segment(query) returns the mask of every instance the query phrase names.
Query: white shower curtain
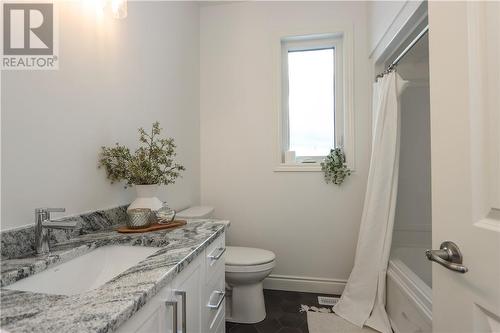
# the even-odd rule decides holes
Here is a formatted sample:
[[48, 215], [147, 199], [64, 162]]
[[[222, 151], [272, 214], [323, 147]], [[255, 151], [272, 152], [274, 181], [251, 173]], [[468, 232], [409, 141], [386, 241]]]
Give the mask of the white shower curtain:
[[400, 128], [400, 117], [398, 104], [399, 96], [406, 83], [397, 73], [391, 72], [378, 80], [373, 86], [373, 97], [374, 119], [372, 149], [367, 187], [357, 246], [354, 266], [344, 291], [340, 300], [334, 308], [335, 313], [359, 327], [366, 325], [384, 333], [392, 333], [390, 323], [385, 308], [385, 294], [386, 274], [391, 245], [397, 192], [398, 179]]

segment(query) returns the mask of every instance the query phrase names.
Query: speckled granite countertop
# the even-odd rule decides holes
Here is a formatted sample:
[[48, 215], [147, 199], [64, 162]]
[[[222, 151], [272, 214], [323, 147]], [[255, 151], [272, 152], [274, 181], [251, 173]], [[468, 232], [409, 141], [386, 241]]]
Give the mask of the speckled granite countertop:
[[158, 251], [98, 288], [81, 294], [70, 296], [55, 295], [0, 289], [0, 309], [1, 329], [10, 332], [111, 332], [115, 330], [135, 313], [163, 287], [173, 280], [179, 272], [224, 231], [226, 224], [216, 220], [195, 220], [182, 227], [171, 230], [137, 234], [119, 234], [112, 229], [102, 230], [75, 237], [54, 245], [49, 256], [28, 256], [17, 259], [1, 259], [1, 282], [4, 287], [18, 280], [88, 252], [98, 247], [109, 245], [126, 245], [158, 247]]

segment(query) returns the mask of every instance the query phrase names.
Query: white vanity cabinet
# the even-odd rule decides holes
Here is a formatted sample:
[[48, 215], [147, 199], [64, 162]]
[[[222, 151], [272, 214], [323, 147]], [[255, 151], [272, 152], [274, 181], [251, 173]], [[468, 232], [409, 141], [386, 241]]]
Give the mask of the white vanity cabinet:
[[205, 277], [203, 309], [203, 317], [202, 319], [204, 328], [203, 333], [225, 333], [225, 244], [225, 238], [222, 237], [213, 242], [205, 251]]
[[[225, 235], [222, 234], [179, 273], [171, 283], [162, 289], [135, 314], [126, 322], [118, 328], [117, 332], [124, 333], [225, 333], [225, 303], [224, 299], [225, 293], [225, 262], [224, 258], [225, 246]], [[177, 325], [177, 332], [173, 329]]]

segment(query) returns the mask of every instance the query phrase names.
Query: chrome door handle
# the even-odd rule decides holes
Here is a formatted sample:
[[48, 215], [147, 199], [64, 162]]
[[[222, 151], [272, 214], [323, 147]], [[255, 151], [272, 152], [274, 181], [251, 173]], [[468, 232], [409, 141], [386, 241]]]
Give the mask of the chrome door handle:
[[181, 332], [183, 333], [187, 333], [187, 316], [186, 312], [187, 310], [186, 303], [187, 295], [186, 291], [177, 290], [173, 293], [175, 293], [175, 295], [179, 295], [181, 296], [182, 304], [182, 311], [181, 315], [182, 319], [182, 328]]
[[218, 248], [215, 250], [209, 255], [208, 256], [209, 259], [216, 260], [220, 259], [224, 253], [225, 253], [226, 249], [225, 247], [220, 247], [222, 248]]
[[166, 306], [172, 306], [172, 333], [177, 333], [178, 324], [177, 323], [178, 304], [177, 301], [167, 301], [165, 302]]
[[[226, 292], [222, 291], [215, 290], [210, 297], [209, 303], [207, 305], [208, 308], [215, 309], [219, 309], [222, 303], [225, 298], [225, 293]], [[211, 303], [211, 300], [213, 295], [218, 295], [219, 297], [218, 301], [213, 303]]]
[[468, 268], [462, 265], [463, 259], [462, 255], [457, 245], [450, 241], [444, 241], [440, 246], [440, 250], [426, 250], [425, 253], [428, 260], [436, 262], [445, 267], [449, 269], [463, 274], [467, 272]]

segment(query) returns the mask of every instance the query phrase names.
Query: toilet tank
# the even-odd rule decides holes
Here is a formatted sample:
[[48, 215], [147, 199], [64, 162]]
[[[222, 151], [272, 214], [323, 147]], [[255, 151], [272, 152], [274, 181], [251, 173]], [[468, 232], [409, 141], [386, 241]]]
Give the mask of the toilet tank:
[[189, 219], [201, 219], [212, 218], [213, 216], [214, 208], [209, 206], [194, 206], [189, 208], [188, 208], [177, 213], [176, 217], [178, 218]]

